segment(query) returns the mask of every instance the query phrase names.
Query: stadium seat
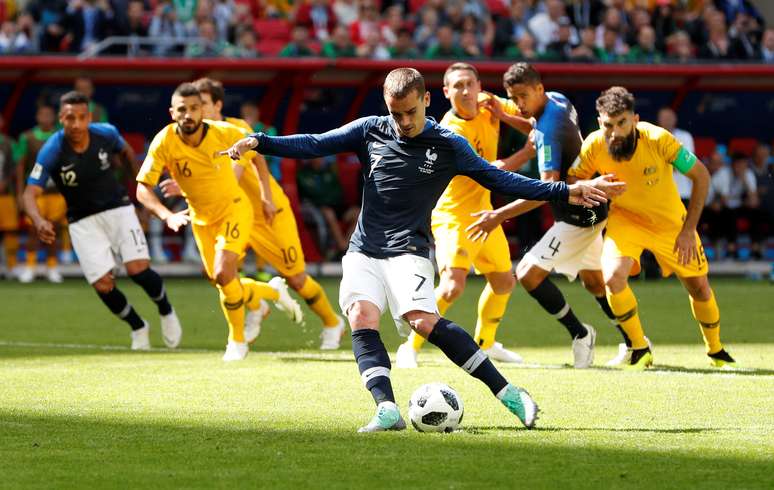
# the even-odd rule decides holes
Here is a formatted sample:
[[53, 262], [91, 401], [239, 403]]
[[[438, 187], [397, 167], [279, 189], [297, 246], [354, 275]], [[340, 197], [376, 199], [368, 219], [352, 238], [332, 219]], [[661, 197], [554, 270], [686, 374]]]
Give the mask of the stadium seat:
[[730, 139], [729, 143], [728, 148], [729, 155], [733, 155], [736, 153], [740, 153], [746, 156], [752, 156], [753, 153], [758, 143], [757, 139], [754, 138], [738, 137]]
[[694, 140], [695, 151], [696, 155], [701, 159], [711, 156], [714, 152], [716, 148], [717, 144], [714, 138], [708, 137], [695, 137]]
[[289, 23], [285, 20], [281, 19], [256, 19], [253, 23], [254, 29], [260, 40], [279, 40], [285, 42], [289, 41], [291, 28]]

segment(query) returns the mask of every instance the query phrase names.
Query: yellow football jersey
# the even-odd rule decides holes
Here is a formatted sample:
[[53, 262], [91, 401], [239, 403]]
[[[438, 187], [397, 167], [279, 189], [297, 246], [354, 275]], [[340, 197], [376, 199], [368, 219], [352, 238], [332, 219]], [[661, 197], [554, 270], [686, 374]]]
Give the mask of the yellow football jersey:
[[[432, 214], [433, 223], [451, 221], [458, 222], [461, 217], [466, 221], [471, 221], [470, 213], [485, 209], [492, 209], [490, 198], [490, 191], [466, 176], [455, 176], [451, 181], [440, 198]], [[449, 110], [444, 116], [440, 124], [448, 128], [466, 139], [477, 154], [488, 161], [493, 161], [497, 159], [497, 151], [500, 127], [500, 121], [487, 110], [482, 107], [474, 118], [470, 120], [463, 119], [456, 115], [453, 110]], [[512, 115], [520, 114], [517, 107], [511, 100], [499, 98], [505, 112]], [[481, 96], [487, 97], [486, 93]]]
[[[156, 185], [165, 167], [178, 183], [189, 205], [194, 223], [202, 226], [216, 222], [224, 216], [233, 200], [244, 197], [244, 192], [239, 186], [232, 168], [232, 162], [228, 156], [219, 156], [218, 152], [227, 149], [244, 136], [241, 130], [228, 123], [216, 121], [204, 120], [204, 135], [200, 144], [194, 147], [186, 144], [176, 132], [177, 124], [173, 123], [166, 126], [153, 139], [136, 180], [151, 186]], [[239, 163], [243, 165], [248, 164], [243, 156]]]
[[[245, 166], [245, 170], [239, 184], [245, 191], [251, 201], [254, 205], [258, 205], [256, 209], [261, 209], [260, 204], [261, 191], [260, 188], [260, 178], [252, 163], [248, 161]], [[273, 203], [278, 210], [283, 209], [289, 209], [289, 200], [282, 188], [273, 176], [269, 173], [269, 182]], [[226, 117], [225, 121], [234, 125], [245, 131], [245, 135], [253, 133], [252, 129], [244, 119], [230, 117]], [[262, 212], [255, 212], [255, 220], [260, 221], [264, 219]], [[253, 155], [252, 152], [247, 155], [251, 159]]]
[[680, 199], [673, 176], [673, 163], [676, 159], [681, 148], [680, 142], [667, 130], [646, 122], [639, 122], [636, 128], [638, 132], [638, 139], [635, 152], [630, 160], [621, 162], [614, 160], [609, 153], [602, 129], [592, 133], [584, 140], [579, 160], [569, 171], [569, 175], [582, 179], [591, 178], [595, 173], [604, 174], [614, 174], [617, 180], [627, 183], [627, 191], [612, 200], [609, 216], [609, 226], [621, 219], [655, 231], [673, 230], [681, 228], [687, 212]]

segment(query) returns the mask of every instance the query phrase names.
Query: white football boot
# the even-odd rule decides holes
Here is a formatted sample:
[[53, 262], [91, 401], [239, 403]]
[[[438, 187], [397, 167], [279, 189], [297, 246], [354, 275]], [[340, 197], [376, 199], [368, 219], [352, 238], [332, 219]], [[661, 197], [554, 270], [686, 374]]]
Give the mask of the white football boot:
[[494, 342], [490, 348], [483, 350], [490, 359], [506, 363], [523, 363], [523, 358], [518, 354], [503, 347], [502, 343]]
[[293, 322], [299, 324], [303, 323], [303, 313], [299, 304], [290, 296], [286, 282], [284, 278], [278, 276], [271, 279], [268, 284], [279, 293], [279, 298], [275, 302], [275, 306], [281, 311], [285, 312]]
[[248, 344], [253, 343], [260, 334], [263, 320], [268, 317], [271, 311], [267, 302], [262, 299], [261, 300], [258, 308], [254, 310], [246, 309], [244, 332], [245, 340]]
[[409, 341], [406, 341], [399, 346], [396, 355], [396, 367], [403, 369], [413, 369], [418, 367], [418, 352], [413, 347]]
[[150, 350], [151, 347], [149, 337], [149, 325], [147, 321], [143, 320], [144, 324], [142, 328], [135, 330], [131, 330], [131, 350], [136, 350], [145, 351]]
[[320, 350], [335, 350], [339, 348], [341, 339], [345, 331], [345, 321], [343, 317], [339, 315], [336, 315], [338, 319], [337, 325], [330, 327], [323, 327], [321, 334], [321, 339]]
[[47, 280], [52, 283], [59, 284], [63, 282], [63, 277], [59, 271], [58, 267], [48, 267], [47, 269], [46, 276]]
[[240, 361], [245, 359], [248, 353], [249, 348], [247, 342], [236, 342], [229, 340], [227, 344], [226, 350], [223, 356], [222, 360], [225, 362]]
[[23, 266], [19, 271], [17, 277], [20, 283], [30, 283], [34, 281], [36, 275], [34, 267], [27, 266]]
[[[625, 343], [619, 343], [618, 346], [618, 352], [616, 356], [608, 361], [604, 364], [609, 367], [616, 367], [624, 365], [629, 364], [631, 358], [632, 350], [629, 346], [628, 348]], [[645, 339], [651, 352], [653, 351], [653, 347], [651, 342], [646, 336]]]
[[596, 336], [596, 330], [591, 325], [583, 324], [588, 331], [587, 335], [581, 338], [575, 338], [572, 342], [572, 348], [574, 360], [574, 367], [581, 369], [590, 367], [592, 365], [594, 358], [594, 352]]
[[173, 308], [172, 311], [167, 315], [160, 316], [161, 323], [162, 337], [165, 344], [168, 348], [176, 348], [180, 343], [182, 335], [182, 326]]

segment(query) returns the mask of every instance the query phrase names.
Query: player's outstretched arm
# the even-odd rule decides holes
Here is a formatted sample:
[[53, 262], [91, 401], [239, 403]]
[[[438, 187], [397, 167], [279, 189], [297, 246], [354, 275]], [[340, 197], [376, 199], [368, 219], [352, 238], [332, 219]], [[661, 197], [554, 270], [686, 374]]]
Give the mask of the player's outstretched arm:
[[257, 150], [263, 154], [288, 158], [308, 159], [348, 152], [355, 152], [364, 144], [365, 127], [370, 118], [361, 118], [336, 129], [320, 134], [302, 134], [286, 136], [269, 136], [264, 133], [256, 133], [240, 140], [221, 154], [227, 154], [234, 160], [250, 150]]
[[174, 213], [165, 206], [156, 195], [150, 185], [143, 182], [138, 182], [136, 196], [139, 202], [160, 219], [165, 222], [167, 226], [175, 232], [190, 222], [190, 218], [188, 214], [188, 209]]
[[51, 244], [55, 242], [56, 238], [56, 232], [52, 223], [43, 218], [37, 205], [37, 198], [45, 192], [43, 187], [32, 184], [27, 185], [22, 194], [23, 209], [29, 217], [33, 224], [38, 237], [40, 241], [46, 244]]

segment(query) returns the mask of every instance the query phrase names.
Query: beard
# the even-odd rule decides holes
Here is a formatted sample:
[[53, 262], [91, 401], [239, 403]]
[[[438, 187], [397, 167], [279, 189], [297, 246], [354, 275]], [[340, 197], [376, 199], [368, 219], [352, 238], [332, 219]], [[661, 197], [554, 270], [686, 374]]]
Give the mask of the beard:
[[610, 155], [616, 161], [625, 161], [630, 159], [633, 155], [636, 149], [637, 137], [637, 132], [635, 128], [628, 136], [626, 136], [623, 140], [619, 140], [614, 143], [609, 141], [607, 144]]
[[196, 122], [191, 126], [187, 126], [181, 123], [178, 123], [178, 127], [180, 131], [184, 134], [189, 135], [193, 134], [198, 130], [202, 123], [201, 119], [200, 121]]

